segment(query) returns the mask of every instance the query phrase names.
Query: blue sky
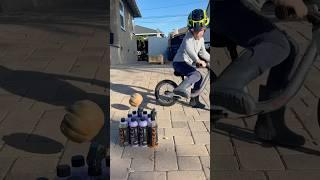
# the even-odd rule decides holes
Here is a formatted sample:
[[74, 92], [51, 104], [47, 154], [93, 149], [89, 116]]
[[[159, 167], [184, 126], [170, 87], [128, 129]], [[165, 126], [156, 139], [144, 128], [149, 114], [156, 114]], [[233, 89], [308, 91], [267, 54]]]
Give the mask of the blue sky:
[[160, 29], [167, 36], [169, 32], [173, 32], [173, 29], [178, 28], [185, 27], [187, 22], [187, 16], [192, 10], [197, 8], [206, 9], [209, 2], [209, 0], [160, 0], [162, 1], [156, 0], [136, 0], [138, 6], [142, 15], [142, 18], [135, 18], [135, 24], [138, 25], [154, 29]]

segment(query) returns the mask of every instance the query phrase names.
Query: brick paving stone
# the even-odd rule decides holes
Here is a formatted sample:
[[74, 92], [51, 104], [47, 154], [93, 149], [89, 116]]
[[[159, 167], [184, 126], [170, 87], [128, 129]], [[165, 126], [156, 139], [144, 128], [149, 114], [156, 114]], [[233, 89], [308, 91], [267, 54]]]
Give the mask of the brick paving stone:
[[239, 130], [239, 128], [246, 128], [244, 122], [241, 120], [225, 119], [222, 120], [224, 121], [219, 121], [215, 124], [215, 128], [218, 129], [223, 130], [229, 132], [235, 132], [233, 131], [238, 132]]
[[211, 139], [209, 140], [214, 141], [226, 141], [230, 142], [230, 139], [229, 134], [221, 130], [215, 129], [214, 130], [210, 132]]
[[129, 171], [130, 169], [131, 159], [111, 159], [110, 164], [111, 165], [110, 170], [110, 179], [125, 180], [128, 178]]
[[77, 155], [82, 155], [86, 156], [89, 150], [90, 143], [81, 143], [81, 144], [68, 141], [65, 146], [64, 149], [63, 155], [60, 158], [60, 159], [59, 163], [61, 164], [70, 163], [72, 156]]
[[158, 127], [161, 128], [171, 128], [172, 127], [171, 122], [171, 120], [169, 119], [157, 119]]
[[211, 148], [212, 148], [210, 144], [208, 144], [204, 146], [206, 147], [209, 154], [210, 154]]
[[180, 111], [180, 112], [184, 110], [183, 106], [179, 104], [176, 103], [176, 104], [170, 107], [170, 111], [172, 112], [173, 111]]
[[299, 155], [287, 155], [283, 156], [283, 159], [286, 164], [287, 168], [291, 170], [318, 170], [320, 169], [320, 165], [319, 163], [320, 157], [318, 156], [311, 155], [307, 154], [301, 154]]
[[221, 180], [267, 180], [263, 172], [251, 171], [218, 171], [214, 170], [212, 173], [212, 179]]
[[213, 162], [211, 163], [213, 167], [210, 167], [214, 170], [219, 171], [234, 171], [239, 169], [239, 166], [236, 157], [231, 155], [216, 155], [214, 154], [211, 161]]
[[190, 120], [190, 116], [188, 116], [183, 112], [185, 111], [172, 111], [171, 114], [171, 118], [172, 122], [175, 121], [188, 121], [189, 118]]
[[198, 116], [194, 116], [195, 121], [210, 121], [210, 112], [200, 112], [200, 115]]
[[188, 122], [190, 128], [192, 132], [205, 131], [207, 131], [206, 127], [204, 126], [203, 122]]
[[176, 121], [172, 122], [172, 128], [188, 128], [188, 123], [183, 121]]
[[174, 148], [175, 144], [174, 141], [173, 136], [161, 136], [163, 137], [159, 137], [158, 141], [158, 145], [155, 149], [155, 151], [161, 151], [165, 152], [170, 151], [175, 151], [175, 146]]
[[130, 173], [128, 180], [151, 180], [149, 179], [156, 180], [166, 180], [166, 172], [133, 172], [135, 173]]
[[125, 147], [122, 158], [125, 159], [133, 158], [138, 159], [154, 159], [154, 149], [147, 147], [132, 147], [129, 146]]
[[179, 170], [201, 170], [202, 168], [199, 158], [200, 157], [178, 157], [178, 162]]
[[200, 146], [202, 145], [176, 145], [176, 149], [178, 157], [179, 156], [207, 156], [209, 155], [207, 150], [205, 146], [204, 145]]
[[21, 132], [31, 132], [36, 123], [39, 119], [42, 112], [36, 112], [28, 110], [22, 110], [18, 113], [12, 112], [11, 111], [8, 115], [2, 122], [0, 128], [0, 133], [13, 133], [18, 131]]
[[192, 136], [174, 136], [175, 144], [178, 145], [195, 144], [194, 143]]
[[119, 130], [117, 129], [111, 129], [110, 132], [110, 145], [119, 145], [120, 141], [119, 140]]
[[[46, 142], [53, 140], [57, 141], [63, 144], [67, 141], [67, 139], [62, 133], [60, 129], [60, 125], [64, 115], [65, 115], [65, 110], [61, 109], [57, 110], [52, 110], [54, 111], [48, 112], [48, 111], [44, 114], [35, 128], [34, 127], [33, 134], [35, 134], [41, 136], [48, 137], [47, 140], [45, 139], [41, 139], [42, 141], [48, 141]], [[39, 141], [39, 139], [32, 139], [32, 137], [28, 139], [30, 140], [28, 141], [35, 142]], [[53, 115], [49, 115], [50, 112], [52, 114]]]
[[153, 171], [154, 169], [154, 159], [132, 159], [131, 169], [135, 171]]
[[14, 163], [16, 158], [10, 157], [0, 157], [0, 163], [1, 161], [0, 168], [0, 179], [4, 179], [4, 178], [7, 174], [10, 169], [10, 168], [13, 164]]
[[210, 121], [205, 121], [203, 122], [205, 126], [207, 129], [207, 131], [210, 131]]
[[[255, 148], [258, 147], [263, 147], [262, 145], [263, 143], [257, 139], [255, 135], [250, 131], [248, 131], [244, 130], [244, 131], [236, 135], [233, 135], [232, 140], [234, 144], [235, 147], [239, 148], [246, 147], [244, 148], [251, 147]], [[240, 136], [237, 136], [238, 135]]]
[[166, 128], [165, 131], [165, 136], [190, 136], [191, 134], [190, 130], [187, 128]]
[[231, 142], [225, 141], [213, 141], [211, 144], [213, 153], [216, 155], [232, 155], [234, 154], [234, 150]]
[[210, 168], [210, 156], [200, 156], [201, 163], [203, 168]]
[[169, 171], [178, 170], [177, 159], [176, 153], [174, 152], [162, 152], [160, 151], [155, 153], [155, 170], [158, 171]]
[[271, 147], [270, 148], [256, 147], [250, 147], [246, 148], [242, 147], [244, 148], [238, 148], [237, 151], [242, 167], [245, 170], [284, 170], [284, 165], [283, 165], [279, 155], [275, 149]]
[[320, 179], [320, 172], [317, 170], [312, 170], [294, 171], [289, 170], [285, 171], [273, 171], [267, 172], [269, 179], [270, 180], [298, 180], [305, 179], [312, 180], [316, 180]]
[[195, 143], [196, 144], [202, 145], [209, 144], [210, 144], [210, 135], [209, 133], [205, 131], [206, 132], [193, 132], [192, 135], [194, 139]]
[[22, 175], [27, 175], [33, 177], [32, 179], [34, 179], [40, 176], [40, 175], [45, 176], [49, 174], [55, 173], [55, 171], [58, 160], [57, 158], [39, 157], [19, 157], [15, 162], [11, 169], [9, 173], [8, 172], [9, 179], [18, 179], [16, 178]]
[[184, 179], [185, 180], [196, 180], [194, 179], [200, 180], [204, 180], [206, 179], [205, 175], [203, 171], [172, 171], [168, 172], [168, 180]]
[[207, 179], [210, 179], [210, 156], [201, 156], [200, 158], [202, 166], [203, 169]]
[[157, 110], [157, 118], [160, 119], [171, 119], [170, 112], [171, 111], [165, 110], [161, 110], [163, 111]]
[[277, 146], [277, 148], [280, 154], [283, 155], [295, 155], [304, 154], [308, 151], [320, 152], [320, 146], [318, 145], [313, 144], [313, 143], [307, 140], [304, 146], [303, 144], [303, 147], [297, 148], [289, 147], [285, 147]]
[[124, 147], [120, 147], [119, 145], [114, 145], [110, 144], [110, 157], [115, 158], [121, 158], [124, 150]]
[[200, 115], [198, 111], [197, 110], [193, 108], [188, 106], [184, 106], [184, 108], [183, 106], [185, 114], [189, 116], [193, 116], [195, 118], [199, 116]]

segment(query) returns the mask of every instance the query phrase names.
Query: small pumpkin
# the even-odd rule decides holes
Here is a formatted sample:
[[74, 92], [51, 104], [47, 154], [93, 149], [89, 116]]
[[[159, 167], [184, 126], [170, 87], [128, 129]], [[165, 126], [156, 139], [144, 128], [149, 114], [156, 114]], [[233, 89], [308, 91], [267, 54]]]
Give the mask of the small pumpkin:
[[81, 143], [85, 142], [90, 141], [98, 134], [100, 130], [104, 125], [104, 114], [100, 107], [95, 103], [91, 101], [87, 100], [78, 101], [68, 108], [68, 110], [64, 117], [63, 121], [61, 122], [60, 129], [63, 134], [69, 139], [74, 142]]
[[133, 93], [135, 94], [132, 94], [129, 100], [129, 104], [132, 106], [136, 107], [140, 106], [141, 102], [142, 104], [143, 99], [142, 95], [138, 93]]

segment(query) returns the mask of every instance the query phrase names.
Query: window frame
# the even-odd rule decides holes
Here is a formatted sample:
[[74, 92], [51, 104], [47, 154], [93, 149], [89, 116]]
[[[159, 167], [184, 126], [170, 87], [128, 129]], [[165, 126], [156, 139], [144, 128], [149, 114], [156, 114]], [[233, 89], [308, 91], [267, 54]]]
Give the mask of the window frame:
[[[126, 31], [125, 24], [126, 26], [125, 17], [125, 9], [124, 4], [122, 0], [120, 0], [119, 3], [119, 7], [120, 21], [120, 26], [122, 30]], [[123, 21], [123, 26], [121, 22], [121, 21], [121, 17]], [[120, 7], [122, 6], [122, 8]], [[121, 3], [121, 6], [120, 5]]]

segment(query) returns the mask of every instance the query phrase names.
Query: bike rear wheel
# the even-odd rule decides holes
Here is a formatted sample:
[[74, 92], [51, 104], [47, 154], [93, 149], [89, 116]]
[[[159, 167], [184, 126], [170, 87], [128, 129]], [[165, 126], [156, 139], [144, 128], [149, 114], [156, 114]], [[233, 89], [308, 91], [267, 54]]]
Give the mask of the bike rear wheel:
[[174, 82], [170, 80], [163, 80], [158, 83], [155, 89], [155, 93], [156, 101], [162, 106], [171, 106], [175, 104], [177, 100], [173, 95], [173, 91], [178, 85]]

